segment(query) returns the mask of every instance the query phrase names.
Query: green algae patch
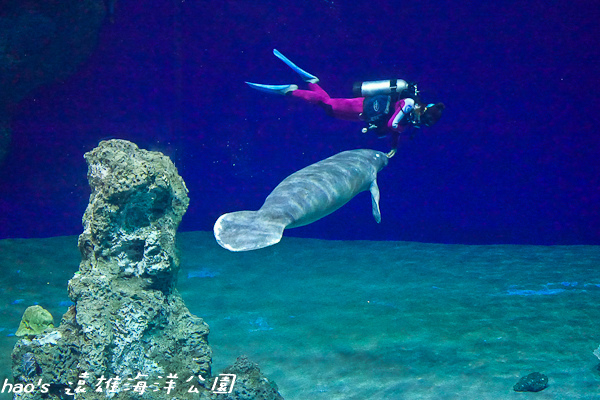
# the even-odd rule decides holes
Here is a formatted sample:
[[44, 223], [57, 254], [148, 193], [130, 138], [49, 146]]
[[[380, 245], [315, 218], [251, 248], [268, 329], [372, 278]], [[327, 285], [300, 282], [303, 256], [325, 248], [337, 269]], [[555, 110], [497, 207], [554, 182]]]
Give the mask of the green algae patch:
[[19, 337], [26, 336], [34, 336], [42, 332], [49, 327], [54, 327], [52, 314], [39, 305], [35, 305], [27, 308], [24, 313], [18, 329], [15, 335]]

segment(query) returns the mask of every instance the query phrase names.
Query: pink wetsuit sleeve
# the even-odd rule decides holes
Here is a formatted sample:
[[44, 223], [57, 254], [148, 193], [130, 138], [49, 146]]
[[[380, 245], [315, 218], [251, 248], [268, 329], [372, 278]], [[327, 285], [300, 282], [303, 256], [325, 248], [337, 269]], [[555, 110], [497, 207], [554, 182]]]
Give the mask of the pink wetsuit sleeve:
[[398, 100], [395, 105], [395, 110], [393, 114], [389, 120], [387, 125], [390, 130], [398, 132], [402, 131], [405, 127], [405, 125], [401, 125], [400, 123], [405, 116], [412, 111], [414, 107], [414, 100], [409, 98]]

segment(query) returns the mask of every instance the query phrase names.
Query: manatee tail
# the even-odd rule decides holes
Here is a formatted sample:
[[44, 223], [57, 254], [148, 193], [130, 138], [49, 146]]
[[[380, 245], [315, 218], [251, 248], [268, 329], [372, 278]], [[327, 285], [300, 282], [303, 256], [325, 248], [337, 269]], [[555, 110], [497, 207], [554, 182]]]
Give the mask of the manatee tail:
[[285, 227], [285, 224], [270, 219], [263, 213], [259, 211], [240, 211], [222, 215], [216, 222], [214, 226], [214, 234], [217, 241], [222, 247], [231, 251], [246, 251], [259, 249], [276, 244], [281, 240]]

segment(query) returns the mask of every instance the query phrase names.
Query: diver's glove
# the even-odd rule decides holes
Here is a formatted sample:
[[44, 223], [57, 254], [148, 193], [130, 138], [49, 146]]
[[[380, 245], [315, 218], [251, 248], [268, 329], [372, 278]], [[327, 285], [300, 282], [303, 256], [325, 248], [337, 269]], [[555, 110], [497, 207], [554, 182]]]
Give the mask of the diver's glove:
[[365, 134], [370, 130], [377, 129], [378, 127], [377, 125], [370, 123], [369, 122], [368, 127], [366, 127], [362, 128], [362, 133]]

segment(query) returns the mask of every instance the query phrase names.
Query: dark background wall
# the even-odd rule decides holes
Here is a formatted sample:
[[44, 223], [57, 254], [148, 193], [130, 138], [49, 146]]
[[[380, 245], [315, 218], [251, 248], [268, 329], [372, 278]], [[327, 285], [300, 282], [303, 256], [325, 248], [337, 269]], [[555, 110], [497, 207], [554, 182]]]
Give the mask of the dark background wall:
[[371, 217], [369, 194], [362, 194], [339, 211], [313, 225], [288, 231], [288, 235], [334, 239], [403, 240], [470, 243], [600, 244], [600, 158], [599, 121], [600, 9], [597, 2], [531, 1], [474, 2], [424, 1], [419, 2], [316, 0], [303, 2], [186, 0], [161, 2], [117, 1], [113, 25], [107, 21], [101, 30], [98, 48], [74, 76], [39, 89], [20, 103], [12, 118], [13, 139], [9, 154], [0, 168], [0, 237], [35, 237], [78, 234], [89, 195], [83, 154], [105, 138], [124, 138], [148, 149], [161, 151], [173, 158], [190, 191], [191, 203], [181, 230], [210, 230], [220, 214], [241, 209], [257, 209], [277, 183], [294, 171], [343, 150], [365, 147], [388, 151], [388, 142], [360, 132], [360, 124], [331, 119], [317, 107], [251, 90], [242, 82], [301, 83], [300, 78], [270, 53], [274, 47], [320, 79], [322, 87], [337, 97], [349, 97], [353, 81], [396, 77], [417, 81], [425, 101], [443, 101], [448, 108], [439, 124], [406, 141], [379, 178], [383, 222], [378, 226]]

